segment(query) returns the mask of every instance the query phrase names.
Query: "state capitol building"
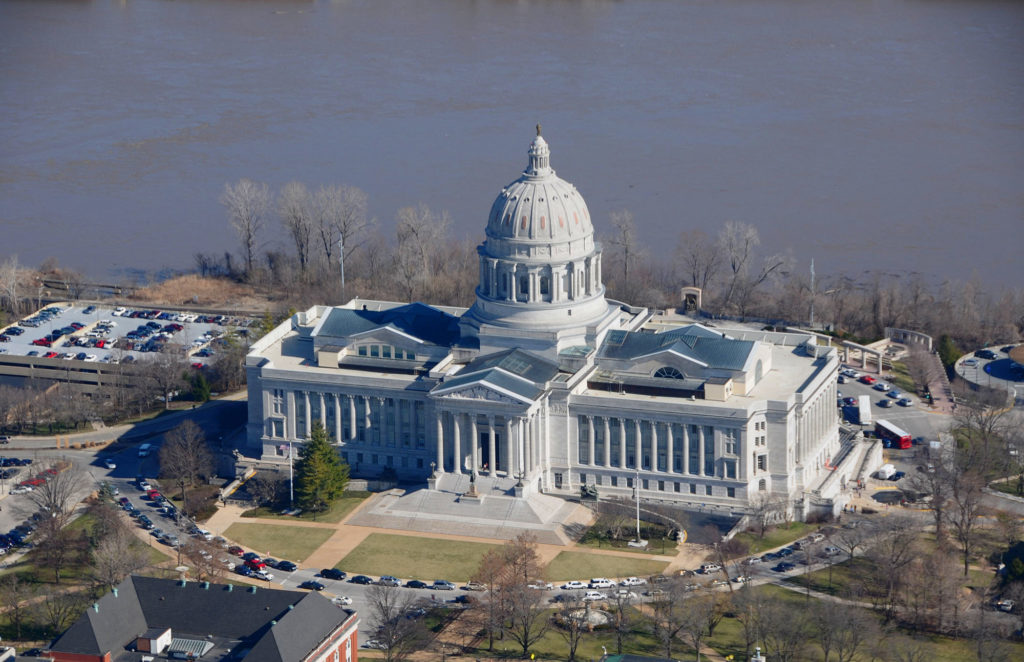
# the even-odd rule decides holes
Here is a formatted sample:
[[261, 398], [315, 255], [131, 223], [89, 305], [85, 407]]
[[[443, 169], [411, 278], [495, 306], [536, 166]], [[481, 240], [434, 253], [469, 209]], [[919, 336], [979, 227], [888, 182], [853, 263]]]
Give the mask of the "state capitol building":
[[841, 448], [836, 408], [837, 351], [817, 344], [812, 335], [703, 325], [681, 316], [607, 300], [602, 282], [602, 254], [584, 197], [550, 167], [550, 148], [537, 129], [522, 176], [503, 188], [491, 208], [479, 254], [479, 283], [470, 309], [355, 299], [338, 307], [318, 306], [296, 314], [253, 345], [246, 361], [249, 396], [247, 453], [269, 462], [286, 461], [289, 446], [309, 438], [312, 423], [319, 420], [356, 477], [374, 478], [391, 468], [402, 481], [458, 496], [473, 488], [521, 499], [534, 494], [578, 496], [582, 485], [595, 485], [601, 497], [632, 495], [636, 480], [641, 498], [740, 514], [767, 497], [785, 500], [794, 518], [838, 510], [839, 477], [831, 475]]

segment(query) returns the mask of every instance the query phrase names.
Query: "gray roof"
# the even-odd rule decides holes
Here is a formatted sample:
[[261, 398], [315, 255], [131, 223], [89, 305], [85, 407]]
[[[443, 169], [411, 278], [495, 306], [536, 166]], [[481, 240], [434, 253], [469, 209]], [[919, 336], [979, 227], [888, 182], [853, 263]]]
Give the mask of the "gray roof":
[[133, 575], [118, 586], [116, 598], [113, 591], [97, 601], [97, 610], [91, 608], [53, 643], [51, 650], [99, 655], [111, 652], [114, 659], [147, 630], [170, 628], [175, 639], [214, 637], [234, 641], [238, 646], [251, 649], [246, 662], [299, 662], [351, 615], [315, 593], [257, 588], [253, 592], [246, 588], [215, 584], [189, 582], [183, 586], [177, 581]]
[[556, 364], [519, 349], [512, 349], [476, 358], [456, 375], [447, 379], [432, 390], [436, 392], [449, 392], [474, 383], [485, 385], [512, 392], [528, 400], [534, 400], [543, 392], [545, 384], [560, 372]]
[[355, 310], [343, 308], [332, 308], [318, 327], [316, 335], [341, 338], [389, 326], [434, 345], [451, 347], [459, 338], [459, 318], [427, 305], [418, 302], [378, 311], [370, 310]]
[[743, 368], [754, 346], [754, 341], [740, 340], [727, 337], [698, 325], [690, 325], [662, 333], [630, 332], [619, 330], [610, 332], [599, 350], [598, 358], [625, 360], [632, 360], [644, 356], [666, 351], [671, 351], [713, 368], [732, 370], [739, 370]]

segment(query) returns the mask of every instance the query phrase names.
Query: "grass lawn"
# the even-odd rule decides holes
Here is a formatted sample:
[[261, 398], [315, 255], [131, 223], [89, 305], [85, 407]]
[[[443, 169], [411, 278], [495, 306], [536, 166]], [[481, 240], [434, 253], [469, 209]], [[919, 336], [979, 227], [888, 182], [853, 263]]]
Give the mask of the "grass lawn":
[[369, 492], [354, 491], [344, 493], [343, 497], [331, 504], [328, 510], [320, 513], [304, 512], [294, 516], [281, 514], [280, 508], [261, 507], [243, 512], [242, 517], [253, 518], [261, 518], [291, 520], [297, 519], [307, 521], [316, 521], [328, 523], [339, 523], [372, 494]]
[[304, 560], [334, 533], [334, 529], [262, 524], [234, 523], [223, 533], [226, 537], [260, 554], [266, 554], [276, 558], [297, 561]]
[[893, 385], [909, 394], [917, 394], [917, 387], [905, 364], [901, 362], [892, 362], [891, 381]]
[[787, 581], [805, 588], [809, 583], [812, 590], [832, 595], [839, 595], [854, 583], [860, 582], [871, 573], [872, 564], [861, 556], [857, 558], [834, 564], [831, 569], [831, 585], [829, 581], [829, 568], [811, 572], [806, 574], [800, 573], [787, 579]]
[[351, 574], [360, 573], [379, 576], [385, 574], [403, 578], [426, 580], [446, 579], [455, 582], [467, 581], [477, 569], [484, 554], [499, 545], [388, 534], [373, 533], [335, 566]]
[[767, 531], [764, 538], [759, 538], [756, 532], [741, 532], [734, 537], [747, 544], [752, 553], [761, 552], [791, 543], [803, 537], [817, 529], [816, 525], [799, 522], [792, 522], [788, 524], [772, 527]]
[[[576, 654], [577, 661], [598, 660], [603, 656], [602, 645], [613, 655], [616, 649], [614, 632], [606, 630], [600, 630], [584, 634], [579, 643]], [[623, 652], [661, 658], [661, 649], [659, 644], [646, 628], [641, 616], [636, 615], [636, 626], [623, 646]], [[565, 660], [567, 656], [567, 644], [557, 627], [552, 626], [538, 642], [531, 648], [531, 652], [537, 659], [552, 660]], [[496, 638], [494, 656], [521, 659], [521, 650], [515, 642], [506, 637], [503, 641]], [[688, 648], [681, 642], [677, 642], [672, 653], [676, 659], [693, 659], [682, 654]], [[476, 658], [491, 654], [486, 651], [487, 641], [484, 636]]]
[[993, 489], [1006, 494], [1014, 496], [1022, 496], [1017, 490], [1017, 486], [1018, 482], [1016, 477], [1009, 480], [1003, 480], [991, 483], [989, 486]]
[[662, 573], [668, 564], [660, 561], [574, 551], [563, 551], [556, 556], [544, 571], [545, 578], [550, 581], [561, 581], [573, 579], [584, 579], [594, 577], [607, 577], [612, 578], [634, 576], [645, 577]]
[[596, 539], [584, 540], [579, 541], [576, 546], [586, 548], [608, 550], [617, 550], [635, 553], [643, 553], [653, 555], [674, 555], [677, 551], [677, 546], [676, 542], [662, 538], [662, 539], [651, 541], [647, 549], [630, 548], [627, 540], [617, 540], [613, 541]]

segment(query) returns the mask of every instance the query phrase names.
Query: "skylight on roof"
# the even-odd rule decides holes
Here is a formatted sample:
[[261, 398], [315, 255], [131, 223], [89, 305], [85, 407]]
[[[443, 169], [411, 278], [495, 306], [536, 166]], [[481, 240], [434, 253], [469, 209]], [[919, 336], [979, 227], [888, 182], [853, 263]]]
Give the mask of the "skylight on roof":
[[612, 330], [607, 336], [606, 342], [611, 345], [621, 345], [627, 337], [627, 332], [623, 330]]
[[529, 363], [517, 357], [509, 356], [499, 363], [502, 368], [517, 375], [523, 375], [530, 367]]

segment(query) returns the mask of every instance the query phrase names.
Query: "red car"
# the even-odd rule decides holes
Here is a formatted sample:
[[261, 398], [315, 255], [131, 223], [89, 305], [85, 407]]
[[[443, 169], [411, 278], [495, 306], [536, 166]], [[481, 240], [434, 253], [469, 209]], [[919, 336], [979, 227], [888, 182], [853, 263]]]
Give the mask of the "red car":
[[54, 351], [50, 351], [43, 355], [43, 358], [57, 358], [58, 354]]
[[244, 549], [238, 546], [230, 546], [227, 550], [228, 553], [236, 556], [241, 557], [244, 553]]
[[45, 338], [40, 338], [32, 341], [32, 345], [49, 347], [53, 344], [51, 341]]
[[870, 385], [875, 383], [876, 379], [869, 375], [864, 375], [858, 380], [865, 384]]

